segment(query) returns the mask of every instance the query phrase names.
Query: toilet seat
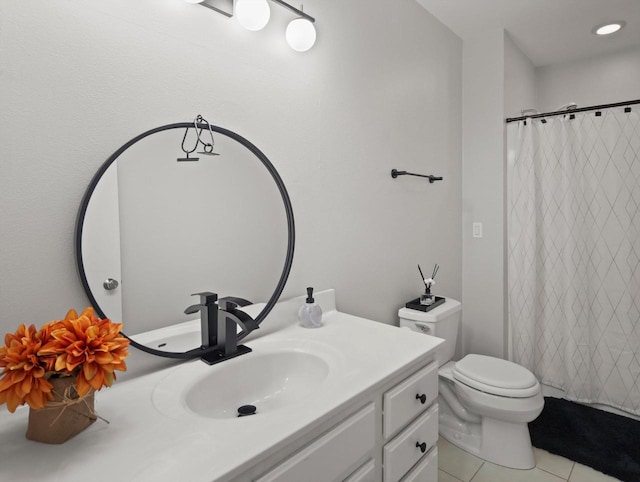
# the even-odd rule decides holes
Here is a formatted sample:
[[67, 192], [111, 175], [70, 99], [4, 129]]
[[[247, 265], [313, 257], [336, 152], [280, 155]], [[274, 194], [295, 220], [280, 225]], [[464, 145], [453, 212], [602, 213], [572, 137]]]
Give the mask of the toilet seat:
[[534, 396], [540, 392], [540, 386], [534, 375], [525, 368], [509, 361], [489, 356], [471, 354], [466, 356], [455, 364], [452, 371], [453, 379], [477, 390], [494, 395], [513, 398], [525, 398]]

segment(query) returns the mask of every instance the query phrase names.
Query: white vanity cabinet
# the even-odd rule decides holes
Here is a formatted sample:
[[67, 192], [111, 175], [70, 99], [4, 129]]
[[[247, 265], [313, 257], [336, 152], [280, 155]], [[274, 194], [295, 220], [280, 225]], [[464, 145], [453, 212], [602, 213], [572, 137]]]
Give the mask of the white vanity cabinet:
[[[438, 407], [436, 402], [438, 391], [438, 366], [436, 362], [432, 362], [407, 378], [385, 393], [383, 397], [383, 435], [385, 443], [383, 450], [383, 478], [384, 482], [399, 481], [414, 466], [434, 448], [438, 437]], [[437, 456], [433, 456], [430, 460], [435, 459], [435, 477], [418, 479], [428, 481], [437, 481]]]
[[263, 476], [259, 478], [257, 482], [298, 482], [313, 479], [321, 474], [325, 480], [343, 480], [353, 467], [353, 464], [371, 452], [375, 446], [375, 416], [374, 404], [370, 403], [363, 408], [319, 438]]
[[[314, 299], [323, 307], [323, 327], [311, 330], [300, 327], [294, 317], [305, 296], [279, 302], [257, 336], [246, 339], [253, 352], [213, 366], [195, 360], [140, 374], [97, 393], [99, 414], [111, 423], [97, 422], [63, 445], [54, 447], [24, 438], [29, 409], [21, 406], [14, 414], [0, 407], [0, 440], [12, 442], [0, 444], [0, 480], [85, 481], [87, 473], [107, 459], [118, 461], [115, 479], [142, 481], [246, 482], [437, 482], [438, 376], [434, 353], [443, 340], [336, 311], [334, 290], [318, 292]], [[151, 342], [157, 344], [193, 334], [199, 340], [199, 319], [158, 330]], [[256, 399], [257, 415], [249, 417], [236, 418], [237, 407]], [[92, 482], [111, 482], [114, 471], [92, 471]], [[201, 400], [207, 408], [217, 407], [218, 411], [202, 411]], [[279, 360], [274, 370], [269, 360]]]
[[[400, 481], [437, 482], [438, 407], [436, 402], [438, 393], [438, 368], [436, 362], [432, 361], [427, 364], [417, 365], [383, 382], [371, 393], [351, 405], [357, 407], [337, 416], [334, 423], [328, 422], [323, 425], [332, 427], [309, 442], [302, 442], [297, 451], [273, 464], [279, 458], [275, 455], [236, 480], [253, 480], [259, 482], [396, 482]], [[271, 465], [269, 469], [260, 473], [261, 468]]]
[[[405, 480], [418, 480], [428, 482], [437, 482], [437, 447], [435, 447], [438, 437], [438, 408], [437, 404], [438, 386], [438, 365], [434, 360], [383, 394], [383, 439], [385, 443], [383, 449], [383, 482], [395, 482], [401, 480], [406, 476], [411, 478]], [[420, 477], [414, 478], [415, 474], [406, 475], [416, 465], [425, 466], [420, 469]]]

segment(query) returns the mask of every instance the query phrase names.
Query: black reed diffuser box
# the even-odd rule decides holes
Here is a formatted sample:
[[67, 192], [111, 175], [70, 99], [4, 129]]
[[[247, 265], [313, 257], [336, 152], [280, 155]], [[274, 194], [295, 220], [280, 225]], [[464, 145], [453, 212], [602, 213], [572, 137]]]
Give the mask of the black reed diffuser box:
[[417, 298], [406, 303], [406, 308], [427, 312], [440, 305], [445, 302], [445, 297], [434, 296], [435, 300], [431, 305], [425, 305], [420, 303], [420, 298]]

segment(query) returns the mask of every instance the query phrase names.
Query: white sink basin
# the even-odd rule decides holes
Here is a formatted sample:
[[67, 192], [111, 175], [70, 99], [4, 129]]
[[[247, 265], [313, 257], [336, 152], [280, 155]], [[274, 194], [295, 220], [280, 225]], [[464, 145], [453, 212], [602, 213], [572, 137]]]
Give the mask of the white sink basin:
[[337, 367], [341, 365], [341, 356], [328, 345], [288, 339], [276, 342], [257, 340], [251, 344], [253, 352], [211, 366], [199, 360], [193, 361], [177, 367], [157, 385], [152, 396], [154, 405], [166, 415], [177, 418], [198, 416], [213, 419], [238, 419], [238, 408], [245, 405], [256, 406], [255, 414], [241, 419], [266, 416], [291, 407], [313, 402], [323, 390], [327, 389], [338, 372]]
[[285, 407], [295, 403], [303, 402], [311, 397], [320, 384], [326, 379], [329, 373], [329, 366], [323, 359], [311, 354], [293, 351], [283, 351], [274, 353], [244, 355], [237, 359], [237, 363], [213, 372], [198, 380], [186, 393], [185, 399], [187, 407], [194, 412], [205, 417], [214, 418], [233, 418], [238, 416], [238, 407], [245, 405], [254, 405], [258, 414]]

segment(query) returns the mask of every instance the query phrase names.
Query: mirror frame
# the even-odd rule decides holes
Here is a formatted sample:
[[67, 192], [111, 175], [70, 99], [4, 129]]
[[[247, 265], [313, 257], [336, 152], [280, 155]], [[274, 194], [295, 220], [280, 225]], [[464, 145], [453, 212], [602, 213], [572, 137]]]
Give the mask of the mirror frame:
[[[276, 288], [263, 309], [258, 315], [255, 320], [259, 326], [276, 304], [285, 286], [291, 269], [294, 251], [295, 239], [295, 226], [292, 206], [288, 193], [280, 176], [271, 162], [257, 147], [245, 138], [230, 130], [218, 126], [191, 122], [179, 122], [157, 127], [142, 133], [130, 140], [122, 146], [103, 163], [93, 177], [83, 196], [78, 212], [75, 228], [75, 253], [78, 272], [84, 290], [96, 312], [102, 319], [107, 317], [100, 307], [92, 292], [85, 274], [82, 256], [82, 242], [83, 226], [87, 208], [91, 197], [98, 183], [104, 174], [114, 161], [130, 147], [145, 138], [156, 133], [172, 129], [197, 128], [206, 130], [210, 127], [212, 131], [227, 136], [241, 144], [257, 157], [267, 170], [276, 184], [281, 195], [286, 213], [288, 234], [287, 239], [287, 250], [284, 266]], [[171, 352], [154, 349], [138, 343], [123, 332], [120, 333], [131, 341], [131, 345], [147, 353], [167, 358], [184, 359], [191, 359], [200, 357], [216, 350], [215, 346], [204, 349], [200, 347], [184, 352]], [[238, 335], [238, 342], [250, 333], [243, 330]]]

